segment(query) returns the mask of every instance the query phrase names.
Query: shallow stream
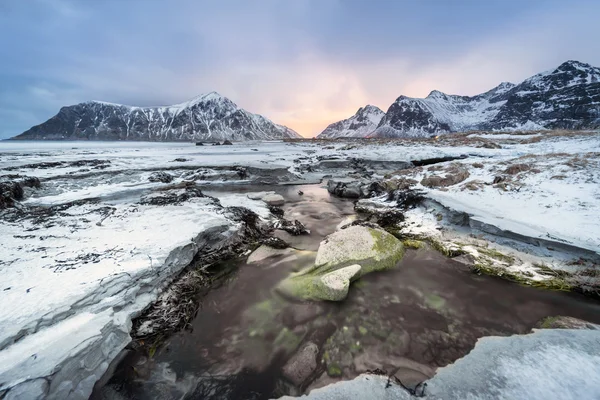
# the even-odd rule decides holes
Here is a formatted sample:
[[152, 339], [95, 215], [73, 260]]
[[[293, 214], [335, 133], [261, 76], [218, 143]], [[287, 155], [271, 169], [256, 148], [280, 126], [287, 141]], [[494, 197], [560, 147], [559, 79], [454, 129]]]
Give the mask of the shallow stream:
[[[279, 281], [292, 272], [313, 264], [320, 240], [334, 231], [342, 220], [353, 213], [353, 203], [329, 196], [326, 190], [316, 185], [276, 187], [286, 200], [285, 218], [301, 220], [312, 232], [309, 236], [281, 236], [295, 248], [255, 264], [247, 265], [244, 260], [221, 266], [235, 269], [227, 278], [200, 300], [202, 305], [191, 330], [179, 332], [166, 340], [153, 355], [131, 353], [124, 360], [107, 386], [92, 398], [173, 399], [263, 399], [288, 394], [300, 394], [340, 379], [349, 379], [369, 370], [379, 368], [397, 376], [407, 386], [416, 384], [432, 376], [436, 368], [451, 363], [469, 352], [479, 337], [495, 335], [527, 334], [544, 316], [565, 315], [600, 323], [600, 303], [578, 295], [533, 289], [493, 277], [473, 275], [465, 266], [429, 249], [409, 250], [394, 270], [369, 274], [353, 284], [347, 299], [341, 303], [295, 302], [281, 297], [273, 289]], [[284, 378], [283, 367], [293, 355], [309, 341], [318, 346], [317, 367], [303, 383], [295, 384]]]

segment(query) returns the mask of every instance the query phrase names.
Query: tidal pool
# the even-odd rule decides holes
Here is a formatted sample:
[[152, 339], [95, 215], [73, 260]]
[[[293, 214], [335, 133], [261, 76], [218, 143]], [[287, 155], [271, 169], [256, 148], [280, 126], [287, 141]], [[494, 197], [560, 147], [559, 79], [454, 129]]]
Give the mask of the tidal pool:
[[[346, 217], [353, 214], [352, 202], [330, 197], [325, 189], [315, 185], [278, 188], [287, 200], [284, 210], [288, 219], [298, 219], [311, 230], [311, 236], [285, 237], [296, 249], [255, 264], [246, 264], [244, 259], [226, 263], [218, 268], [234, 268], [233, 272], [199, 301], [202, 306], [190, 330], [182, 331], [165, 340], [152, 356], [132, 351], [123, 361], [107, 385], [97, 390], [93, 398], [168, 399], [265, 399], [287, 394], [300, 394], [340, 379], [350, 379], [364, 372], [378, 368], [396, 375], [407, 387], [432, 377], [437, 367], [446, 365], [467, 354], [480, 336], [526, 334], [545, 316], [565, 315], [600, 323], [600, 303], [576, 294], [545, 291], [519, 285], [493, 277], [474, 275], [463, 265], [429, 249], [409, 250], [394, 270], [369, 274], [352, 284], [348, 298], [342, 302], [299, 302], [281, 297], [273, 288], [292, 272], [313, 264], [320, 241]], [[284, 373], [284, 365], [309, 342], [318, 348], [316, 368], [310, 369], [301, 383], [291, 381]]]

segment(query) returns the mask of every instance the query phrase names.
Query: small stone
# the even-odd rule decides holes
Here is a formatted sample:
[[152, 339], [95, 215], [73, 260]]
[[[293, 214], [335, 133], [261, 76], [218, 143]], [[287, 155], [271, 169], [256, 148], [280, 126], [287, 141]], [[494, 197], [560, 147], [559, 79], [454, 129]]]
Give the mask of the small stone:
[[317, 362], [316, 358], [319, 350], [316, 344], [309, 342], [287, 362], [283, 369], [283, 376], [297, 386], [301, 386], [312, 374], [317, 369]]

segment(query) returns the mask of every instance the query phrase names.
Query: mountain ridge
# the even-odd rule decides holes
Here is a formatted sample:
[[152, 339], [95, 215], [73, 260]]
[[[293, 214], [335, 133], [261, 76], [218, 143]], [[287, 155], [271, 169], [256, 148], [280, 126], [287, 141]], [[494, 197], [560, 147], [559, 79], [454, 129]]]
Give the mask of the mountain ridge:
[[275, 123], [261, 115], [251, 113], [239, 107], [232, 101], [216, 92], [210, 92], [195, 97], [185, 102], [167, 106], [140, 107], [94, 100], [62, 107], [57, 114], [46, 121], [12, 138], [14, 140], [131, 140], [154, 141], [207, 141], [230, 140], [235, 141], [301, 138], [300, 134], [289, 128]]
[[[518, 130], [569, 129], [600, 129], [600, 68], [574, 60], [569, 60], [555, 68], [532, 76], [517, 84], [504, 82], [485, 92], [474, 96], [464, 96], [444, 93], [438, 90], [433, 90], [424, 98], [414, 98], [401, 95], [390, 106], [375, 129], [367, 133], [354, 131], [348, 129], [335, 135], [330, 132], [326, 137], [426, 137], [455, 132], [478, 130], [512, 131]], [[329, 125], [335, 127], [341, 121]]]

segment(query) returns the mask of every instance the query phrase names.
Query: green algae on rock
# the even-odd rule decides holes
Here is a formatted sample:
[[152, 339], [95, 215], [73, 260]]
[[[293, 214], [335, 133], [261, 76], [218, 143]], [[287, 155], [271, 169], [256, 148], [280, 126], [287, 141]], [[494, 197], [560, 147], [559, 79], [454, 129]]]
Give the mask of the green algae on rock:
[[[279, 284], [278, 289], [284, 294], [305, 299], [337, 301], [344, 299], [347, 294], [346, 285], [370, 272], [386, 270], [394, 267], [402, 258], [404, 254], [404, 247], [401, 241], [383, 230], [362, 226], [350, 226], [328, 236], [320, 245], [314, 266], [308, 268], [292, 275]], [[334, 289], [331, 283], [336, 282]]]

